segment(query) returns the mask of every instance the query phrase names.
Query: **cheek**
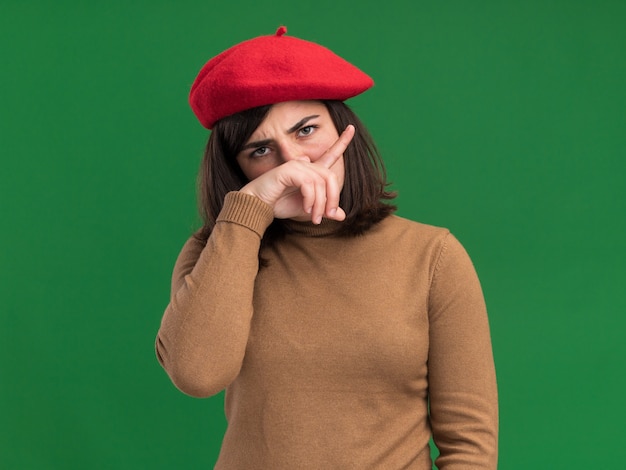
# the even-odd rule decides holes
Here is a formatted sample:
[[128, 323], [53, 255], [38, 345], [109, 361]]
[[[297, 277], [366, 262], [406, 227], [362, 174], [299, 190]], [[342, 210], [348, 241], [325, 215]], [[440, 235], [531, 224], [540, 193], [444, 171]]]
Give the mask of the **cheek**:
[[312, 162], [316, 161], [328, 150], [329, 146], [325, 143], [315, 143], [306, 147], [301, 153], [309, 157]]
[[317, 160], [338, 140], [338, 136], [335, 137], [331, 135], [332, 136], [325, 136], [325, 138], [318, 141], [312, 142], [304, 148], [302, 153], [308, 156], [312, 162]]

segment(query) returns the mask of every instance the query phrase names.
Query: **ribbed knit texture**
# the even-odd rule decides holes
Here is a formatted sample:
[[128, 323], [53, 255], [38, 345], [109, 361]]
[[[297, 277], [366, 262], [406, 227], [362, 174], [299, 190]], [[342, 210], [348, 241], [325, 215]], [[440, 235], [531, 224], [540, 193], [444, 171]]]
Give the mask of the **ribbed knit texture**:
[[231, 192], [226, 195], [223, 207], [217, 219], [216, 223], [225, 222], [229, 222], [239, 224], [252, 230], [261, 237], [273, 219], [273, 212], [272, 208], [255, 197], [241, 192]]
[[270, 469], [431, 469], [428, 442], [432, 434], [442, 454], [437, 464], [441, 470], [497, 468], [497, 392], [487, 317], [480, 286], [471, 262], [462, 246], [447, 230], [412, 222], [392, 215], [364, 234], [354, 238], [338, 238], [328, 234], [336, 222], [326, 221], [320, 225], [288, 222], [289, 235], [261, 253], [270, 264], [258, 271], [259, 237], [272, 220], [271, 209], [255, 198], [232, 192], [205, 248], [192, 237], [183, 248], [174, 269], [171, 301], [167, 308], [157, 338], [157, 356], [175, 384], [184, 392], [194, 396], [209, 396], [227, 388], [225, 410], [229, 424], [216, 468], [229, 470]]

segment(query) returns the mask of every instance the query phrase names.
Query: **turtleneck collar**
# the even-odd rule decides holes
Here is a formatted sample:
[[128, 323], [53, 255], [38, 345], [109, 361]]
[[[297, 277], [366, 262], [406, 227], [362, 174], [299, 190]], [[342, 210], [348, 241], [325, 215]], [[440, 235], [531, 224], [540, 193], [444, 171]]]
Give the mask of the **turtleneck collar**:
[[322, 237], [331, 235], [337, 231], [341, 223], [334, 220], [323, 218], [321, 223], [317, 225], [310, 222], [302, 222], [291, 220], [292, 219], [283, 220], [282, 223], [285, 229], [286, 233], [297, 235], [312, 237]]

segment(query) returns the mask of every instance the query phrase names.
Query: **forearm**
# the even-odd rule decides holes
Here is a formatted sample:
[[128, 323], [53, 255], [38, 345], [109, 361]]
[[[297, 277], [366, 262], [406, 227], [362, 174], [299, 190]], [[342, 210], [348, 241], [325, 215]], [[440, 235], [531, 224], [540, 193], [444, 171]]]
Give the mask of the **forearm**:
[[184, 392], [193, 396], [211, 396], [224, 388], [238, 376], [244, 355], [253, 311], [252, 302], [254, 284], [258, 270], [258, 254], [262, 233], [272, 220], [271, 209], [249, 196], [233, 193], [227, 197], [224, 208], [212, 233], [191, 270], [187, 256], [193, 256], [193, 241], [188, 242], [177, 262], [172, 282], [177, 287], [164, 314], [156, 342], [157, 356], [176, 386]]

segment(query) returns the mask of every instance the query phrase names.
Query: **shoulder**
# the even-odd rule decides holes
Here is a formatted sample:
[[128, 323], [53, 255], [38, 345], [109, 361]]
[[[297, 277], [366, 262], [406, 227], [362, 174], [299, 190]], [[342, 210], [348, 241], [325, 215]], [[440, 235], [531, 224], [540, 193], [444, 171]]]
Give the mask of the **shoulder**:
[[369, 230], [368, 235], [370, 242], [368, 246], [371, 250], [380, 253], [386, 257], [386, 262], [397, 266], [412, 266], [416, 269], [426, 269], [430, 278], [450, 235], [450, 231], [446, 228], [436, 226], [411, 220], [395, 215], [390, 215]]
[[394, 214], [387, 217], [379, 223], [376, 229], [381, 235], [395, 239], [395, 238], [412, 239], [421, 245], [435, 243], [442, 243], [450, 234], [450, 230], [444, 227], [440, 227], [411, 220]]
[[473, 265], [463, 245], [448, 228], [436, 226], [411, 220], [395, 215], [391, 215], [381, 222], [377, 228], [378, 236], [383, 239], [390, 250], [403, 252], [407, 256], [412, 257], [409, 253], [413, 253], [421, 258], [430, 265], [431, 275], [440, 270], [446, 265], [452, 269], [473, 269]]

